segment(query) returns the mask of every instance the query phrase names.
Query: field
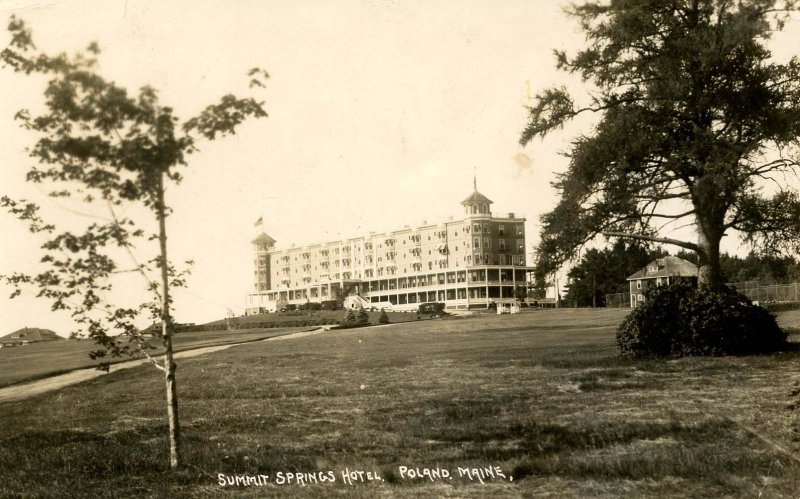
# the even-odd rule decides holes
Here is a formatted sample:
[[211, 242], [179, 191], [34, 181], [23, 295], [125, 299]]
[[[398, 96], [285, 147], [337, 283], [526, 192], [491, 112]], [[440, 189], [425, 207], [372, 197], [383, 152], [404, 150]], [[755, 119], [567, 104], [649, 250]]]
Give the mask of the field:
[[[787, 409], [791, 389], [799, 382], [797, 352], [758, 357], [632, 361], [617, 358], [613, 331], [624, 312], [552, 310], [515, 315], [427, 321], [325, 333], [291, 340], [253, 343], [180, 361], [178, 375], [186, 468], [178, 473], [168, 473], [162, 373], [144, 365], [23, 401], [0, 404], [0, 497], [88, 497], [165, 496], [188, 497], [338, 496], [357, 497], [519, 497], [544, 496], [795, 497], [800, 489], [800, 444], [791, 438], [794, 413]], [[289, 472], [319, 473], [331, 470], [337, 481], [302, 486], [276, 483]], [[261, 486], [220, 486], [219, 476], [268, 475]], [[343, 484], [342, 470], [372, 471], [381, 480]], [[451, 477], [413, 478], [401, 467], [450, 471]], [[494, 467], [495, 477], [470, 475], [460, 476], [459, 469]], [[800, 326], [800, 316], [794, 311], [781, 316], [782, 322]]]
[[[82, 340], [66, 340], [60, 341], [36, 343], [20, 347], [0, 348], [0, 387], [16, 383], [38, 379], [51, 375], [97, 365], [101, 361], [93, 361], [88, 356], [89, 352], [98, 348], [94, 341]], [[218, 331], [181, 333], [175, 336], [174, 347], [176, 352], [196, 348], [233, 343], [254, 341], [310, 328], [288, 328], [261, 330], [246, 330], [234, 332]], [[106, 360], [113, 362], [122, 362], [130, 360], [130, 356]], [[161, 350], [154, 350], [151, 354], [161, 352]]]
[[[78, 369], [96, 366], [101, 361], [94, 361], [88, 358], [88, 353], [98, 348], [93, 341], [81, 340], [66, 340], [64, 341], [35, 343], [30, 345], [0, 349], [0, 387], [41, 378]], [[295, 315], [267, 314], [238, 318], [239, 325], [237, 330], [229, 332], [225, 330], [193, 331], [182, 332], [175, 335], [174, 346], [176, 352], [209, 346], [255, 341], [292, 332], [315, 328], [310, 323], [335, 323], [344, 319], [345, 311], [313, 311], [309, 316]], [[406, 313], [387, 313], [392, 323], [416, 320], [416, 314]], [[368, 312], [371, 324], [377, 324], [381, 312]], [[105, 359], [112, 363], [128, 361], [129, 357]], [[268, 329], [252, 327], [254, 324], [267, 322], [271, 325]], [[221, 320], [204, 325], [222, 327], [226, 321]], [[156, 348], [151, 354], [162, 352]], [[154, 339], [153, 344], [158, 347], [158, 341]]]

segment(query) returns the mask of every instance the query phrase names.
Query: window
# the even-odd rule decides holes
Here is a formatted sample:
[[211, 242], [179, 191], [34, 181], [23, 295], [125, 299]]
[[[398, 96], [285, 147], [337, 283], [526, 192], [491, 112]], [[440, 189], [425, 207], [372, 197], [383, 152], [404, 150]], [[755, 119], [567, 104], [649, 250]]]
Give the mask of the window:
[[480, 248], [480, 239], [479, 237], [475, 237], [473, 247], [476, 248]]
[[524, 233], [524, 225], [522, 224], [518, 224], [517, 227], [517, 235], [523, 235]]
[[637, 289], [641, 289], [642, 285], [641, 280], [637, 280]]
[[498, 225], [498, 232], [500, 236], [504, 236], [505, 234], [505, 228], [503, 224], [499, 224], [501, 225]]
[[490, 232], [490, 225], [488, 224], [484, 224], [484, 233], [489, 234]]

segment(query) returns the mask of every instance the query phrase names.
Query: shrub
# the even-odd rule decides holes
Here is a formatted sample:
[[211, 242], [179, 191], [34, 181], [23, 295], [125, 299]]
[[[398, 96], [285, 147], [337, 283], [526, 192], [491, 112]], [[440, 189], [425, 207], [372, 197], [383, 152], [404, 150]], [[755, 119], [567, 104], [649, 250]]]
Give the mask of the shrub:
[[298, 306], [297, 307], [298, 310], [307, 311], [317, 311], [321, 310], [322, 304], [318, 302], [311, 302], [309, 301], [305, 303]]
[[769, 353], [782, 349], [786, 343], [786, 333], [779, 328], [774, 317], [767, 310], [752, 304], [748, 298], [724, 286], [717, 289], [697, 289], [691, 282], [681, 281], [669, 285], [648, 289], [645, 293], [646, 301], [628, 315], [617, 331], [617, 343], [622, 355], [635, 357], [702, 355], [739, 355]]
[[320, 303], [320, 309], [325, 310], [337, 310], [340, 308], [339, 303], [333, 300], [325, 300]]
[[385, 309], [382, 309], [379, 318], [378, 322], [381, 324], [386, 324], [390, 323], [390, 321]]
[[348, 309], [344, 319], [341, 323], [341, 328], [356, 327], [369, 325], [369, 318], [368, 314], [365, 310], [361, 309], [356, 310], [354, 309]]

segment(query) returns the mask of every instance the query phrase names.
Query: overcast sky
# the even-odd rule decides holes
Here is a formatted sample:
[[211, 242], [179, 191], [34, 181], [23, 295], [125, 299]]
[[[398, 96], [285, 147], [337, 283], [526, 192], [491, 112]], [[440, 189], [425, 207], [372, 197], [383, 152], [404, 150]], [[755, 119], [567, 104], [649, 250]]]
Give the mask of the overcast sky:
[[[255, 221], [263, 215], [263, 229], [285, 247], [399, 228], [462, 213], [459, 202], [471, 192], [473, 171], [477, 169], [478, 189], [494, 201], [494, 212], [515, 212], [528, 218], [528, 244], [536, 243], [537, 217], [554, 206], [556, 197], [549, 185], [554, 173], [565, 170], [566, 160], [558, 154], [587, 122], [573, 124], [560, 133], [522, 148], [517, 143], [526, 121], [525, 105], [537, 90], [559, 83], [580, 89], [580, 83], [554, 71], [553, 49], [575, 50], [584, 41], [574, 22], [563, 15], [559, 1], [263, 1], [214, 1], [72, 0], [43, 2], [0, 0], [0, 15], [16, 14], [28, 23], [40, 50], [76, 52], [96, 40], [101, 48], [101, 72], [133, 92], [146, 83], [159, 90], [163, 105], [172, 105], [180, 116], [189, 117], [227, 92], [247, 92], [245, 71], [259, 65], [272, 75], [261, 96], [270, 118], [246, 124], [236, 136], [200, 145], [201, 152], [192, 156], [183, 184], [169, 189], [168, 200], [175, 211], [168, 224], [171, 258], [196, 261], [189, 289], [177, 292], [176, 315], [180, 322], [204, 322], [222, 317], [228, 307], [242, 313], [245, 295], [252, 287], [252, 252], [249, 242], [256, 234]], [[23, 151], [34, 139], [11, 120], [18, 108], [41, 105], [42, 82], [5, 73], [0, 77], [0, 184], [3, 192], [36, 199], [65, 222], [75, 214], [54, 204], [23, 180], [31, 162]], [[64, 316], [49, 312], [49, 304], [29, 298], [7, 300], [7, 290], [0, 290], [0, 335], [24, 326], [48, 327], [64, 335], [72, 328]], [[36, 269], [38, 241], [15, 219], [0, 213], [0, 271]], [[789, 47], [782, 37], [776, 44]]]

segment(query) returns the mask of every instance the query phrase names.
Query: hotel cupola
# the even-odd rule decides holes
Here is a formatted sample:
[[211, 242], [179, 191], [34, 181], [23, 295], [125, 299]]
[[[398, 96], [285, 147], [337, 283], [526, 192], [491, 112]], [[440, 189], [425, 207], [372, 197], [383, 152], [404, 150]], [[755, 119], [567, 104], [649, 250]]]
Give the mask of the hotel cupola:
[[478, 215], [491, 216], [491, 205], [493, 202], [477, 190], [478, 189], [475, 180], [473, 185], [474, 189], [472, 193], [460, 203], [464, 206], [465, 214], [468, 216]]
[[261, 251], [265, 252], [273, 248], [276, 242], [273, 238], [266, 234], [267, 233], [262, 232], [261, 234], [251, 241], [257, 251]]

